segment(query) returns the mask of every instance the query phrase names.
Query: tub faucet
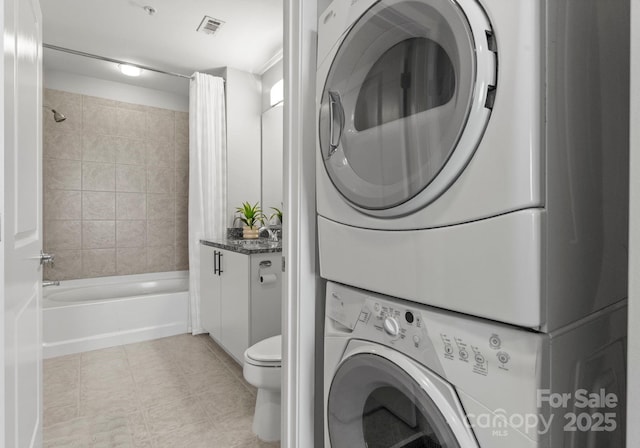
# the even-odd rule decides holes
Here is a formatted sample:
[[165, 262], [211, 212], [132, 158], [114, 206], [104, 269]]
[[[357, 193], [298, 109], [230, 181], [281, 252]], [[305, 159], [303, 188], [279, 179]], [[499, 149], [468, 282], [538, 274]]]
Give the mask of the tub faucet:
[[43, 287], [55, 286], [59, 286], [60, 285], [60, 281], [43, 281], [42, 284]]

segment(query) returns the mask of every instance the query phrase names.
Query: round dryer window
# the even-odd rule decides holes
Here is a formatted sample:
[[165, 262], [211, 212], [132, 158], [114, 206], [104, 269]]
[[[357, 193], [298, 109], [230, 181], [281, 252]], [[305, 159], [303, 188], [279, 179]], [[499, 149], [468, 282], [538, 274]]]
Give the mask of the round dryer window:
[[470, 445], [461, 443], [452, 430], [442, 411], [446, 411], [450, 415], [450, 409], [441, 410], [415, 379], [392, 362], [378, 355], [360, 354], [348, 358], [340, 367], [334, 376], [328, 398], [327, 415], [328, 432], [332, 448], [383, 448], [394, 447], [457, 448]]
[[453, 183], [467, 164], [480, 141], [489, 117], [496, 81], [496, 60], [491, 29], [484, 13], [475, 0], [388, 0], [378, 2], [362, 15], [346, 33], [335, 50], [320, 102], [319, 125], [320, 148], [327, 172], [334, 185], [350, 204], [366, 213], [383, 217], [407, 214], [433, 201]]

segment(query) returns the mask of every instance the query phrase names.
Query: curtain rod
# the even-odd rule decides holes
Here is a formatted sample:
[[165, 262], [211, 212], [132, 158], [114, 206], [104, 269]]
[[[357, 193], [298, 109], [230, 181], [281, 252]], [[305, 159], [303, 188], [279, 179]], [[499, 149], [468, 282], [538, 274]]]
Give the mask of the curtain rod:
[[132, 63], [110, 58], [101, 56], [79, 51], [57, 46], [43, 43], [43, 47], [49, 49], [57, 51], [65, 52], [71, 54], [95, 59], [118, 64], [124, 64], [140, 68], [141, 69], [154, 72], [168, 75], [187, 79], [191, 79], [191, 76], [184, 75], [179, 73], [170, 72], [157, 69], [143, 65]]

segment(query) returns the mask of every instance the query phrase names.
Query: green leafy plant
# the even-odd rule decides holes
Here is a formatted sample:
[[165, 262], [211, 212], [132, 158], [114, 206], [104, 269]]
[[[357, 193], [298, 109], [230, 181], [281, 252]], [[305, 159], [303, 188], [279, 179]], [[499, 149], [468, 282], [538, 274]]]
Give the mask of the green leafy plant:
[[269, 218], [269, 220], [273, 219], [274, 217], [278, 219], [278, 223], [281, 224], [283, 223], [283, 212], [279, 209], [275, 207], [271, 207], [272, 210], [274, 210], [274, 213], [271, 214]]
[[240, 221], [249, 227], [254, 227], [255, 225], [264, 223], [265, 216], [260, 207], [257, 203], [252, 205], [248, 202], [243, 202], [241, 206], [236, 208], [236, 212], [239, 216], [236, 217], [234, 221]]

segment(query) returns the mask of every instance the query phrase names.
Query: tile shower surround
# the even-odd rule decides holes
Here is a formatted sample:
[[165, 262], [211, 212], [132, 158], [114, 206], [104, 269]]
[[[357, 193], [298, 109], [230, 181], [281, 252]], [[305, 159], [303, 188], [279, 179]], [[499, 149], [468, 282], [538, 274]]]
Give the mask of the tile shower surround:
[[188, 113], [138, 105], [49, 89], [44, 90], [44, 104], [66, 114], [67, 121], [55, 123], [50, 111], [44, 110], [43, 148], [44, 224], [44, 247], [46, 252], [55, 253], [55, 265], [45, 269], [44, 277], [48, 280], [59, 280], [180, 270], [188, 269]]

